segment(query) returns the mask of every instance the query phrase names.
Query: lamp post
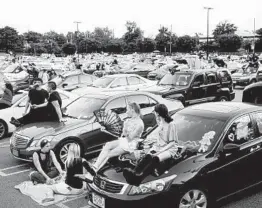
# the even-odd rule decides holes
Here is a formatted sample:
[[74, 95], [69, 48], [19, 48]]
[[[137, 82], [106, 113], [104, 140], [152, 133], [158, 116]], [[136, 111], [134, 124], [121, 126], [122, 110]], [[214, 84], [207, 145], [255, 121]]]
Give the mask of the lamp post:
[[[77, 33], [76, 38], [76, 42], [77, 44], [76, 43], [77, 52], [78, 54], [79, 47], [78, 40], [79, 28], [79, 24], [83, 23], [78, 21], [77, 21], [73, 22], [76, 24], [77, 28], [77, 32], [76, 35]], [[79, 53], [78, 55], [78, 60], [79, 58]]]
[[209, 11], [213, 9], [214, 8], [209, 7], [205, 7], [203, 8], [207, 10], [207, 50], [206, 48], [207, 52], [207, 59], [208, 61], [209, 53]]
[[255, 43], [256, 29], [255, 31], [256, 26], [255, 17], [254, 20], [254, 25], [253, 38], [253, 44], [252, 45], [253, 49], [253, 53], [255, 53]]

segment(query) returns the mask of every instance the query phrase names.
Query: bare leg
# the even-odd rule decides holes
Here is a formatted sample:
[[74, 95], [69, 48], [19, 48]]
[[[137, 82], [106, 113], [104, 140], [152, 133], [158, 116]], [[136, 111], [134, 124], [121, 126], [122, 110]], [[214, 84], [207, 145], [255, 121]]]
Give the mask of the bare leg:
[[119, 147], [117, 147], [108, 152], [108, 155], [107, 153], [106, 157], [100, 165], [99, 167], [98, 165], [98, 170], [103, 167], [110, 158], [118, 156], [122, 154], [126, 153], [126, 151]]
[[116, 148], [119, 144], [119, 141], [117, 140], [115, 141], [114, 141], [106, 143], [98, 157], [96, 163], [94, 165], [95, 168], [98, 169], [99, 169], [99, 168], [104, 161], [108, 157], [108, 153], [112, 150]]

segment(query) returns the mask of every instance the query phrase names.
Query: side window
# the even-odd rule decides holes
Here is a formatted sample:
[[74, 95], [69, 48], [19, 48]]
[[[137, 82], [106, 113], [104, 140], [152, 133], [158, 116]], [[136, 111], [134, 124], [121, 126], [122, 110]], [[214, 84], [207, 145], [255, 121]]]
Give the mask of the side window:
[[69, 76], [71, 77], [67, 77], [64, 82], [64, 83], [71, 84], [78, 84], [78, 76]]
[[250, 117], [247, 115], [246, 115], [235, 120], [229, 129], [226, 135], [226, 137], [224, 141], [224, 145], [228, 143], [231, 143], [241, 145], [249, 141], [254, 139], [254, 129], [252, 125]]
[[90, 83], [91, 85], [92, 81], [92, 78], [90, 76], [82, 75], [80, 77], [80, 83]]
[[217, 83], [217, 78], [215, 73], [209, 73], [205, 76], [207, 76], [207, 82], [208, 84], [212, 84]]
[[194, 80], [194, 83], [197, 83], [199, 85], [203, 85], [204, 83], [204, 75], [203, 74], [201, 75], [197, 75]]
[[232, 82], [232, 80], [230, 74], [226, 71], [221, 71], [218, 73], [219, 77], [220, 78], [222, 83], [225, 82]]
[[116, 99], [115, 99], [108, 103], [106, 107], [106, 110], [111, 110], [118, 114], [122, 114], [126, 112], [127, 110], [125, 98], [118, 98]]
[[126, 78], [128, 79], [128, 84], [131, 85], [136, 85], [146, 83], [144, 81], [136, 77], [130, 77]]
[[150, 105], [150, 107], [153, 107], [157, 105], [159, 103], [153, 99], [149, 97]]
[[119, 78], [115, 80], [111, 86], [112, 87], [116, 87], [127, 86], [127, 82], [126, 78]]
[[254, 121], [255, 119], [256, 126], [258, 133], [259, 138], [261, 135], [262, 137], [262, 112], [258, 112], [260, 113], [254, 113], [253, 115]]
[[144, 95], [137, 95], [135, 96], [129, 96], [127, 97], [127, 101], [131, 103], [132, 102], [137, 103], [140, 107], [142, 109], [150, 107], [150, 102], [148, 97]]

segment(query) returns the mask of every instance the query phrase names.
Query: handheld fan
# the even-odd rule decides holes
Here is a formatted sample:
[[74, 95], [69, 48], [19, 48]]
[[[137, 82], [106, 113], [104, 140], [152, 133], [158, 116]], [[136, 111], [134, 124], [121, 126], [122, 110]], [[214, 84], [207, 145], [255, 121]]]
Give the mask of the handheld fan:
[[104, 127], [106, 131], [115, 136], [118, 137], [121, 135], [123, 127], [123, 122], [119, 116], [114, 112], [110, 110], [106, 111], [105, 109], [101, 109], [93, 112], [97, 120], [100, 124], [100, 125]]

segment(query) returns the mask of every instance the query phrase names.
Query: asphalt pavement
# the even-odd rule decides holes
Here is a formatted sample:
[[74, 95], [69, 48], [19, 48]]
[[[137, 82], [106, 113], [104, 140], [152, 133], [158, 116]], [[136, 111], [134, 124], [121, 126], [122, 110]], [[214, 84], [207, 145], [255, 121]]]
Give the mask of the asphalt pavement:
[[[30, 164], [17, 160], [13, 158], [9, 150], [9, 138], [5, 138], [7, 139], [0, 140], [0, 208], [39, 208], [43, 206], [40, 206], [28, 197], [21, 194], [18, 190], [14, 189], [14, 186], [19, 184], [29, 179], [28, 175], [29, 175], [31, 169]], [[256, 190], [252, 190], [230, 199], [224, 202], [219, 206], [222, 208], [255, 208], [262, 207], [262, 192], [262, 188], [257, 188]], [[84, 196], [81, 196], [76, 198], [72, 198], [59, 204], [48, 206], [48, 208], [86, 208], [90, 207], [87, 203], [87, 201]], [[242, 101], [242, 88], [238, 88], [234, 91], [236, 92], [236, 97], [234, 101]]]

